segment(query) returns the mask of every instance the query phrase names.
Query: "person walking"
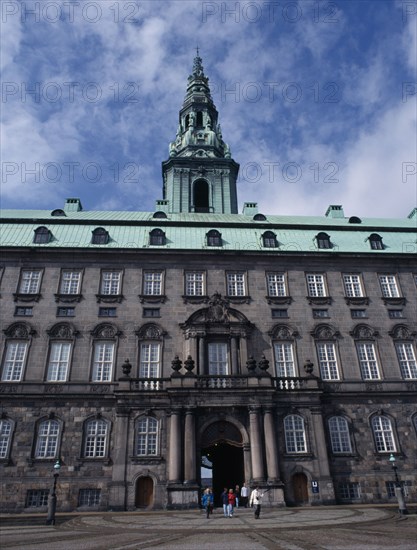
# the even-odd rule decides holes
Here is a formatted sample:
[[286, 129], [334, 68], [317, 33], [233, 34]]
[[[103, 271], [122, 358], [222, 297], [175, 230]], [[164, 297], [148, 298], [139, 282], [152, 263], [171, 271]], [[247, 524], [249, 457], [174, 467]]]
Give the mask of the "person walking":
[[234, 490], [231, 488], [230, 490], [229, 488], [228, 499], [228, 515], [229, 517], [233, 517], [234, 508], [236, 503], [236, 498]]
[[209, 518], [211, 513], [212, 513], [214, 500], [213, 495], [210, 489], [208, 487], [204, 492], [202, 499], [202, 505], [203, 507], [206, 511], [206, 517]]
[[248, 505], [249, 490], [245, 483], [243, 483], [240, 494], [240, 501], [242, 506], [246, 508]]
[[221, 499], [223, 507], [224, 517], [228, 517], [228, 506], [229, 502], [228, 497], [228, 491], [226, 486], [221, 494]]
[[240, 489], [239, 485], [236, 485], [235, 488], [234, 492], [235, 496], [235, 500], [236, 504], [235, 505], [237, 509], [239, 507]]
[[261, 510], [261, 505], [262, 499], [264, 495], [259, 491], [259, 487], [258, 486], [252, 491], [250, 499], [250, 506], [254, 506], [255, 510], [254, 515], [255, 519], [259, 519]]

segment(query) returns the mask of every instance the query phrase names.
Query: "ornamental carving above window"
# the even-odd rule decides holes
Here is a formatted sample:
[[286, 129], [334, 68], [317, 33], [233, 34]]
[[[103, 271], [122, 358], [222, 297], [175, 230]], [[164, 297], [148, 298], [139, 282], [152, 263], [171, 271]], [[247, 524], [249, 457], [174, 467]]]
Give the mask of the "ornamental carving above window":
[[318, 325], [312, 332], [311, 330], [311, 335], [317, 340], [334, 340], [341, 337], [340, 332], [333, 327], [329, 325]]
[[415, 332], [410, 331], [410, 329], [405, 325], [397, 325], [392, 328], [392, 329], [389, 333], [389, 334], [393, 339], [398, 340], [410, 340], [416, 337], [417, 333]]
[[36, 335], [36, 331], [26, 323], [15, 323], [3, 331], [6, 336], [10, 338], [28, 339], [31, 335], [32, 336]]
[[166, 332], [162, 330], [160, 326], [156, 324], [146, 324], [136, 331], [135, 333], [140, 340], [161, 340], [166, 334]]
[[371, 340], [375, 339], [379, 335], [378, 331], [375, 330], [367, 325], [357, 325], [350, 333], [350, 334], [354, 339], [359, 340]]
[[74, 326], [69, 323], [61, 323], [55, 325], [50, 329], [46, 331], [50, 338], [71, 339], [75, 337], [79, 332], [74, 327]]
[[276, 325], [270, 332], [271, 337], [275, 340], [286, 340], [286, 341], [295, 339], [299, 334], [298, 331], [292, 329], [286, 325]]
[[94, 328], [91, 332], [91, 335], [96, 338], [109, 339], [115, 338], [121, 335], [121, 331], [118, 330], [114, 325], [103, 323]]

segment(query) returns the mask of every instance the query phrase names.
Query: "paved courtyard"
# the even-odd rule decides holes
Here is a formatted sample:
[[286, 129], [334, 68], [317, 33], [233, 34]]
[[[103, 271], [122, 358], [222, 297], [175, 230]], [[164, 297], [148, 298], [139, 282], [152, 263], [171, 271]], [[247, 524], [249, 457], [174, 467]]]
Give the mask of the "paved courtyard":
[[40, 516], [1, 516], [0, 545], [3, 550], [164, 550], [376, 550], [417, 550], [417, 517], [415, 509], [407, 517], [399, 517], [395, 508], [354, 506], [331, 507], [282, 509], [278, 510], [264, 509], [259, 520], [255, 520], [251, 509], [238, 509], [233, 518], [224, 518], [221, 509], [217, 509], [209, 520], [201, 511], [138, 512], [134, 513], [58, 514], [56, 526], [46, 526]]

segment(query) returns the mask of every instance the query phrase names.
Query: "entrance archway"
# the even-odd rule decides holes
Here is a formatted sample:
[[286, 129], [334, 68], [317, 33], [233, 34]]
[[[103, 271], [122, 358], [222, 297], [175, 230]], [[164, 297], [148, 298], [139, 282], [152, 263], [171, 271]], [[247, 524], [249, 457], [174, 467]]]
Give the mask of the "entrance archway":
[[153, 498], [154, 486], [153, 481], [151, 477], [141, 477], [136, 481], [135, 502], [135, 508], [144, 508], [152, 506], [153, 502]]
[[299, 505], [308, 503], [308, 493], [307, 482], [308, 484], [307, 476], [303, 473], [297, 473], [293, 475], [292, 480], [294, 495], [294, 500], [295, 504]]
[[207, 468], [207, 464], [211, 465], [212, 477], [212, 486], [216, 505], [221, 505], [220, 496], [224, 487], [233, 488], [237, 485], [241, 486], [245, 479], [244, 472], [243, 443], [241, 433], [233, 424], [223, 421], [219, 421], [208, 426], [203, 435], [201, 453], [202, 461], [202, 465]]

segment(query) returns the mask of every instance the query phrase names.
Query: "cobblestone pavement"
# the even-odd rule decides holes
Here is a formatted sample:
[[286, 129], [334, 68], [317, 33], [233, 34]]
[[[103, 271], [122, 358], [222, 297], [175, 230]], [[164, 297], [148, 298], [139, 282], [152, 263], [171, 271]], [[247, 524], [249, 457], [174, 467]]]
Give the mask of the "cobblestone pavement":
[[57, 526], [45, 526], [40, 517], [28, 516], [1, 516], [0, 543], [2, 550], [226, 550], [417, 550], [417, 515], [414, 510], [409, 516], [400, 517], [393, 508], [375, 507], [331, 507], [283, 509], [278, 510], [264, 509], [259, 520], [255, 520], [252, 509], [238, 509], [233, 518], [225, 518], [218, 508], [209, 520], [203, 512], [195, 511], [77, 514], [57, 515]]

